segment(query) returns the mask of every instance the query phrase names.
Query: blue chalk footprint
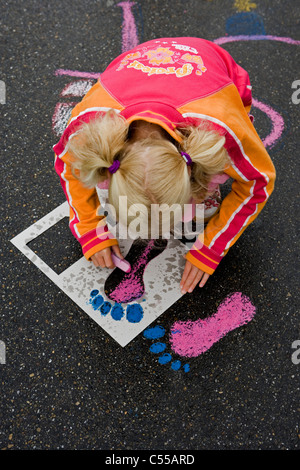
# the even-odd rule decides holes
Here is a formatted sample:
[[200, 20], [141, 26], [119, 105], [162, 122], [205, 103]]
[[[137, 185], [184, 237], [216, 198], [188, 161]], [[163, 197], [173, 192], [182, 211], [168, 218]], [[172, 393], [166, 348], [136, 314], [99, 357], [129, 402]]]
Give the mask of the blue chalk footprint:
[[[174, 360], [172, 363], [172, 357], [170, 353], [164, 352], [167, 346], [164, 342], [153, 342], [149, 348], [150, 352], [157, 354], [164, 353], [158, 356], [158, 363], [163, 365], [171, 362], [171, 369], [175, 371], [179, 370], [181, 367], [181, 360]], [[157, 326], [147, 328], [143, 333], [144, 337], [150, 340], [156, 340], [162, 338], [165, 334], [165, 329], [159, 325], [155, 325]], [[185, 364], [182, 368], [185, 372], [189, 372], [190, 368], [189, 364]]]
[[[90, 292], [90, 296], [89, 303], [95, 311], [100, 311], [101, 315], [106, 316], [110, 312], [112, 319], [116, 321], [120, 321], [124, 317], [125, 313], [123, 306], [119, 303], [115, 303], [113, 306], [110, 302], [104, 300], [103, 296], [99, 292], [99, 290], [95, 289]], [[139, 323], [142, 319], [144, 314], [143, 309], [141, 305], [137, 303], [133, 304], [128, 304], [126, 310], [126, 318], [128, 322], [133, 323]]]

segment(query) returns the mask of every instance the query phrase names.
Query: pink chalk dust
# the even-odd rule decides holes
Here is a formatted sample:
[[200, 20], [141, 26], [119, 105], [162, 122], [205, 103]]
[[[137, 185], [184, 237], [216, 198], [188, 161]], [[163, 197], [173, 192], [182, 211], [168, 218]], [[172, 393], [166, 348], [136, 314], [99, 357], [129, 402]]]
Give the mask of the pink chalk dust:
[[116, 287], [109, 295], [110, 299], [118, 303], [126, 303], [137, 299], [141, 297], [144, 293], [145, 289], [143, 281], [143, 275], [147, 265], [151, 261], [149, 260], [149, 255], [153, 248], [156, 241], [151, 240], [147, 245], [138, 259], [131, 267], [131, 271], [128, 273], [124, 273], [121, 281]]
[[187, 357], [194, 357], [198, 356], [206, 351], [229, 332], [251, 321], [255, 314], [256, 310], [249, 298], [241, 293], [237, 292], [225, 298], [218, 308], [216, 313], [210, 317], [193, 321], [175, 322], [171, 329], [170, 341], [172, 350], [179, 355]]

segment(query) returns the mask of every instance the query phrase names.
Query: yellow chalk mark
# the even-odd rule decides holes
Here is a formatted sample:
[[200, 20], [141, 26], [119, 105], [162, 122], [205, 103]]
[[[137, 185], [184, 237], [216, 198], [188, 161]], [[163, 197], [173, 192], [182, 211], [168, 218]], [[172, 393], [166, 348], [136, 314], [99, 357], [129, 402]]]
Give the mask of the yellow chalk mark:
[[257, 7], [256, 3], [251, 2], [248, 0], [235, 0], [234, 5], [234, 7], [237, 11], [242, 12], [249, 12]]

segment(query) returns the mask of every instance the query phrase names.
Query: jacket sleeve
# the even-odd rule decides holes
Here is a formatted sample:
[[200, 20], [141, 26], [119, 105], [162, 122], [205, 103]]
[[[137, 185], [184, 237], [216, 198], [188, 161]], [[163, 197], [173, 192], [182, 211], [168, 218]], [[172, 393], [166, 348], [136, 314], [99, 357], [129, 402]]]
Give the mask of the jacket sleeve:
[[229, 249], [238, 239], [247, 227], [258, 215], [266, 203], [274, 188], [275, 176], [275, 168], [264, 146], [246, 115], [239, 120], [240, 137], [233, 133], [228, 133], [225, 145], [232, 161], [231, 166], [224, 171], [233, 179], [231, 192], [226, 196], [221, 204], [219, 212], [211, 218], [206, 227], [186, 257], [190, 262], [206, 273], [212, 274]]
[[100, 202], [97, 193], [96, 188], [90, 189], [84, 187], [80, 181], [72, 173], [70, 161], [70, 155], [66, 152], [59, 156], [55, 155], [55, 169], [60, 178], [61, 184], [70, 207], [70, 218], [69, 225], [72, 233], [81, 245], [84, 256], [89, 260], [93, 254], [105, 248], [119, 244], [109, 231], [105, 221], [105, 217], [99, 215]]

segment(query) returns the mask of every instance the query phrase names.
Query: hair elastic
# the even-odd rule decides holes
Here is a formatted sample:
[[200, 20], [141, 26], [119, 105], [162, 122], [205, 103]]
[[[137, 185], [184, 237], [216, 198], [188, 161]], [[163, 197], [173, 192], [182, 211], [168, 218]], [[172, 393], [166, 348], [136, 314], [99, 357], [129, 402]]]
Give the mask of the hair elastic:
[[108, 168], [108, 171], [112, 174], [116, 172], [119, 168], [120, 166], [120, 162], [119, 160], [115, 160], [112, 165]]
[[191, 166], [192, 164], [193, 163], [191, 158], [189, 154], [185, 152], [181, 151], [183, 152], [180, 152], [182, 157], [183, 157], [187, 165], [187, 166]]

